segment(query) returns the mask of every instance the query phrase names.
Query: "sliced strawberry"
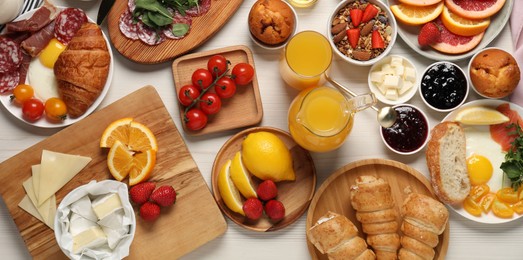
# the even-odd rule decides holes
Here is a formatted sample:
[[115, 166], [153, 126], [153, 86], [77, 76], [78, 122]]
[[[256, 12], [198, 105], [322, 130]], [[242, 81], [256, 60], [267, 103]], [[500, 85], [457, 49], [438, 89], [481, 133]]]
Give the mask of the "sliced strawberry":
[[379, 11], [374, 5], [369, 3], [366, 7], [363, 13], [362, 17], [361, 22], [365, 23], [376, 17]]
[[359, 39], [360, 35], [360, 29], [356, 28], [351, 28], [353, 29], [349, 29], [345, 32], [347, 32], [347, 35], [349, 43], [354, 50], [358, 44]]
[[363, 11], [360, 9], [351, 9], [350, 12], [350, 17], [353, 25], [356, 27], [361, 23], [362, 19]]
[[378, 30], [374, 30], [372, 33], [371, 44], [372, 42], [372, 48], [375, 49], [384, 48], [385, 46], [384, 41], [381, 35]]

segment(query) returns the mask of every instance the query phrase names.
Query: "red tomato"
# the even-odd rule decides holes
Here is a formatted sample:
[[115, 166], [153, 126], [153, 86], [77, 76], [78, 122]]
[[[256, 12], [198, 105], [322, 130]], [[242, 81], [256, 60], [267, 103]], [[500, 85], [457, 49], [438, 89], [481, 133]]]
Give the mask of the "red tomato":
[[39, 100], [35, 98], [33, 98], [26, 100], [23, 104], [22, 109], [23, 117], [30, 121], [35, 121], [41, 118], [43, 114], [44, 110], [44, 104]]
[[207, 67], [208, 71], [210, 71], [214, 78], [215, 78], [223, 74], [227, 69], [228, 62], [226, 58], [222, 55], [213, 55], [208, 61]]
[[45, 105], [45, 112], [47, 117], [52, 120], [57, 121], [61, 121], [66, 119], [67, 115], [67, 106], [61, 99], [54, 97], [46, 100]]
[[193, 72], [192, 77], [192, 81], [193, 85], [202, 90], [207, 88], [212, 84], [213, 80], [212, 74], [207, 70], [206, 69], [202, 69], [200, 68]]
[[236, 85], [233, 79], [229, 77], [225, 76], [219, 79], [218, 79], [215, 85], [215, 91], [217, 95], [221, 98], [231, 98], [229, 97], [235, 96], [234, 95], [236, 91]]
[[232, 70], [232, 74], [236, 84], [239, 85], [245, 85], [249, 84], [252, 80], [254, 76], [254, 69], [250, 64], [244, 63], [237, 63]]
[[200, 106], [201, 110], [206, 114], [210, 115], [211, 114], [215, 114], [219, 112], [221, 108], [221, 100], [219, 96], [217, 94], [213, 93], [207, 93], [202, 96]]
[[198, 98], [200, 94], [200, 91], [196, 86], [192, 85], [186, 85], [179, 89], [180, 90], [178, 94], [178, 99], [180, 103], [184, 106], [189, 106], [193, 101], [194, 100]]
[[195, 131], [195, 130], [199, 130], [205, 127], [207, 123], [207, 116], [202, 110], [195, 108], [188, 110], [184, 117], [184, 120], [186, 125], [188, 129]]

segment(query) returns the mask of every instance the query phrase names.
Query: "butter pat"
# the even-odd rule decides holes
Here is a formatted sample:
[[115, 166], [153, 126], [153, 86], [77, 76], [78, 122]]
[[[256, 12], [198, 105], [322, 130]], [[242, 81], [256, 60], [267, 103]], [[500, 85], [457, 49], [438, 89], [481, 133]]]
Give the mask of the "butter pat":
[[107, 243], [107, 238], [105, 234], [102, 229], [98, 226], [94, 226], [78, 234], [73, 236], [73, 251], [76, 255], [81, 252], [87, 248], [96, 248], [101, 246]]
[[376, 72], [371, 72], [370, 77], [372, 82], [378, 83], [382, 83], [385, 75], [386, 74], [381, 71], [374, 71]]
[[391, 75], [385, 75], [383, 83], [383, 86], [388, 89], [389, 88], [397, 89], [401, 88], [402, 82], [401, 83], [401, 79], [399, 76]]
[[369, 74], [369, 84], [375, 93], [377, 88], [382, 95], [378, 95], [378, 98], [382, 98], [386, 101], [380, 100], [386, 103], [387, 100], [392, 101], [406, 101], [401, 99], [403, 95], [412, 94], [414, 93], [408, 90], [412, 90], [416, 82], [416, 70], [409, 61], [399, 56], [390, 56], [390, 58], [384, 60], [383, 64], [377, 65], [372, 68]]
[[401, 66], [403, 66], [403, 59], [401, 57], [393, 56], [392, 55], [390, 63], [391, 67], [395, 68]]
[[413, 82], [413, 84], [416, 80], [416, 73], [414, 69], [415, 68], [407, 67], [406, 67], [404, 71], [403, 76], [404, 80]]
[[103, 219], [110, 214], [117, 210], [122, 208], [122, 203], [121, 203], [119, 195], [115, 193], [109, 193], [95, 199], [92, 203], [92, 207], [94, 212], [98, 218], [99, 220]]

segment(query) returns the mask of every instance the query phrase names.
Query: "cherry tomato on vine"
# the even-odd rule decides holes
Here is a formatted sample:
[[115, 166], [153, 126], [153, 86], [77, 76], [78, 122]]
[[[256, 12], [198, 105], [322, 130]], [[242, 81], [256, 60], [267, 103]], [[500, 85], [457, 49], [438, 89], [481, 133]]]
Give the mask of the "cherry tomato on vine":
[[233, 68], [231, 74], [232, 74], [236, 84], [239, 85], [245, 85], [249, 84], [252, 80], [254, 76], [254, 69], [250, 64], [244, 63], [237, 63]]
[[208, 71], [210, 71], [214, 78], [215, 78], [221, 75], [226, 71], [228, 63], [227, 59], [222, 55], [213, 55], [208, 61], [207, 67]]
[[180, 90], [178, 94], [178, 99], [180, 103], [184, 106], [189, 106], [193, 101], [194, 100], [198, 98], [200, 94], [200, 91], [196, 86], [192, 85], [186, 85], [179, 89]]
[[233, 79], [229, 77], [225, 76], [219, 79], [218, 79], [215, 85], [215, 91], [217, 95], [221, 98], [229, 98], [233, 96], [236, 92], [236, 85]]
[[30, 121], [35, 121], [41, 118], [43, 114], [44, 110], [44, 104], [39, 100], [35, 98], [32, 98], [27, 100], [23, 103], [22, 110], [23, 117]]
[[45, 105], [45, 112], [47, 117], [52, 120], [57, 121], [61, 121], [66, 119], [67, 115], [67, 106], [61, 99], [54, 97], [46, 100]]
[[219, 112], [221, 108], [221, 100], [219, 96], [217, 94], [213, 93], [207, 93], [202, 96], [200, 103], [200, 108], [204, 113], [208, 115], [215, 114]]
[[212, 75], [208, 70], [199, 68], [201, 69], [199, 69], [195, 70], [192, 75], [192, 84], [201, 90], [205, 89], [211, 85], [213, 81], [213, 79]]
[[197, 108], [192, 108], [194, 109], [191, 109], [185, 113], [184, 120], [185, 123], [187, 128], [194, 131], [199, 130], [205, 127], [208, 119], [206, 114], [201, 110]]
[[20, 84], [13, 89], [13, 93], [10, 98], [12, 102], [13, 100], [19, 104], [22, 104], [27, 100], [33, 97], [34, 95], [34, 89], [29, 85], [24, 84]]

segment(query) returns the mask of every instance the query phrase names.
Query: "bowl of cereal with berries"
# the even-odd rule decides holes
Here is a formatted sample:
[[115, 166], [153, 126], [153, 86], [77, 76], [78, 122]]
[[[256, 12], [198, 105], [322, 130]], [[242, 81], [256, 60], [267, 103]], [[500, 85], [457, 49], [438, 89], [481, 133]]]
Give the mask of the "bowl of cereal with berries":
[[370, 66], [382, 59], [390, 52], [397, 38], [397, 26], [395, 18], [387, 5], [381, 1], [377, 0], [344, 0], [337, 5], [329, 20], [328, 26], [328, 35], [329, 41], [335, 53], [342, 59], [351, 64], [362, 66]]

